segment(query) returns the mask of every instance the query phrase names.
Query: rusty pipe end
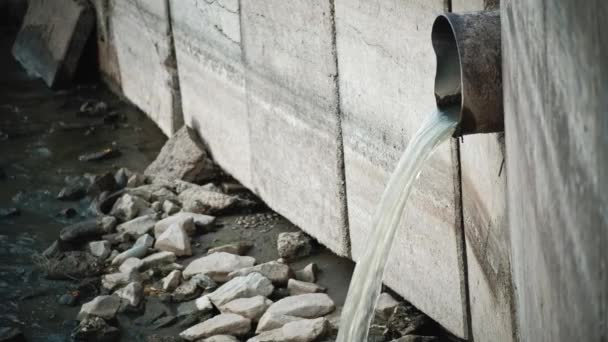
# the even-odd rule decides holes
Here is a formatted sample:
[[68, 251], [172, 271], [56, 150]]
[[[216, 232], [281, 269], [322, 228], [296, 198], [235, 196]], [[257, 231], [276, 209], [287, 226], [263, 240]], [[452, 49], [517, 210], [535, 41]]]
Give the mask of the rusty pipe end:
[[454, 135], [458, 136], [467, 134], [499, 132], [504, 130], [502, 91], [502, 76], [500, 26], [500, 18], [499, 11], [486, 11], [460, 14], [450, 13], [444, 14], [437, 17], [432, 28], [432, 43], [437, 59], [437, 67], [435, 81], [435, 97], [438, 108], [442, 111], [459, 118], [459, 125]]

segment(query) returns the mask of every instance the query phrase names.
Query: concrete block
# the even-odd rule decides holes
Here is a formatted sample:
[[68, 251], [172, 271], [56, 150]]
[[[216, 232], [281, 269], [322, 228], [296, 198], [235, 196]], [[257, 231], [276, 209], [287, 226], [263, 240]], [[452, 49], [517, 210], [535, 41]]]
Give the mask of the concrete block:
[[240, 41], [239, 0], [208, 1], [196, 0], [171, 0], [171, 7], [173, 28], [179, 72], [179, 76], [185, 121], [188, 126], [196, 129], [211, 151], [215, 160], [228, 172], [246, 186], [251, 187], [250, 152], [248, 117], [246, 105], [245, 82]]
[[92, 0], [91, 2], [95, 9], [97, 21], [97, 37], [98, 59], [100, 76], [103, 82], [113, 91], [120, 94], [122, 93], [120, 71], [114, 36], [115, 32], [111, 24], [112, 16], [112, 7], [109, 0]]
[[93, 29], [95, 20], [93, 10], [87, 1], [59, 0], [54, 1], [30, 0], [28, 9], [12, 50], [14, 57], [23, 65], [25, 69], [43, 79], [46, 84], [51, 87], [64, 85], [70, 82], [75, 72], [85, 45]]
[[114, 46], [106, 48], [110, 58], [115, 58], [117, 66], [111, 63], [109, 67], [102, 67], [110, 75], [114, 75], [119, 72], [120, 86], [125, 97], [131, 101], [150, 117], [161, 129], [167, 135], [171, 135], [183, 125], [179, 95], [179, 87], [176, 81], [176, 65], [172, 49], [171, 28], [169, 24], [169, 10], [166, 0], [109, 0], [106, 9], [110, 14], [105, 26], [100, 29], [110, 35], [108, 42]]
[[[430, 41], [432, 21], [440, 13], [446, 10], [444, 1], [363, 1], [337, 0], [335, 8], [342, 122], [349, 221], [353, 257], [356, 261], [368, 247], [367, 238], [372, 232], [371, 221], [386, 183], [408, 141], [419, 127], [423, 118], [435, 109], [433, 86], [435, 71], [435, 58]], [[395, 240], [385, 275], [385, 283], [416, 306], [459, 337], [467, 337], [467, 321], [463, 259], [464, 253], [459, 202], [458, 167], [456, 155], [448, 142], [440, 147], [428, 161], [415, 185], [400, 229]]]
[[338, 108], [337, 73], [333, 31], [332, 1], [324, 0], [289, 2], [279, 0], [241, 1], [242, 42], [246, 67], [247, 95], [250, 129], [252, 176], [254, 190], [272, 207], [339, 255], [348, 255], [348, 235], [345, 225], [346, 221], [340, 120]]
[[505, 111], [506, 165], [507, 174], [509, 223], [511, 238], [513, 281], [515, 285], [518, 325], [521, 341], [603, 341], [608, 335], [608, 278], [607, 274], [608, 218], [608, 178], [608, 141], [606, 133], [608, 126], [606, 87], [608, 83], [608, 70], [603, 67], [608, 59], [608, 36], [602, 31], [608, 11], [606, 2], [587, 3], [571, 0], [555, 2], [507, 0], [501, 4], [503, 57], [503, 76]]

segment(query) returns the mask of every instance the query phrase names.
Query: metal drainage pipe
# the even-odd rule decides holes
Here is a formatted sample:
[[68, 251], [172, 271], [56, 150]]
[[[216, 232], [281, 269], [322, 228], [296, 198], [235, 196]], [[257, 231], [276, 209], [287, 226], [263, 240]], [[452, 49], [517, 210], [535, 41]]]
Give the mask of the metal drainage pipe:
[[460, 123], [454, 135], [458, 136], [467, 134], [497, 132], [504, 131], [502, 85], [501, 43], [500, 18], [499, 11], [487, 11], [461, 14], [449, 13], [438, 16], [433, 24], [432, 33], [432, 42], [437, 58], [437, 69], [435, 81], [435, 97], [439, 110], [458, 117]]

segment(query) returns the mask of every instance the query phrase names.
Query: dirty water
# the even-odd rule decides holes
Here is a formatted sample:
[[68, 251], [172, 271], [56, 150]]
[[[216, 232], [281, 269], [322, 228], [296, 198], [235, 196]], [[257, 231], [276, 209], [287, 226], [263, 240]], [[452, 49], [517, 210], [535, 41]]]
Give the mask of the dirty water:
[[[49, 90], [41, 80], [28, 75], [11, 57], [9, 50], [15, 30], [0, 28], [0, 145], [0, 209], [17, 208], [20, 212], [17, 216], [0, 217], [0, 327], [20, 327], [28, 341], [69, 341], [69, 334], [76, 324], [74, 320], [82, 303], [92, 298], [84, 298], [74, 307], [59, 305], [58, 297], [76, 288], [75, 282], [47, 280], [32, 262], [32, 256], [48, 247], [57, 237], [62, 227], [86, 219], [89, 198], [73, 202], [58, 201], [57, 194], [70, 178], [88, 173], [97, 174], [122, 167], [141, 172], [154, 158], [166, 140], [160, 130], [142, 113], [98, 84], [81, 86], [66, 90]], [[242, 224], [243, 217], [259, 215], [259, 212], [233, 214], [218, 218], [215, 231], [201, 236], [193, 244], [201, 250], [239, 240], [253, 241], [255, 245], [249, 255], [256, 257], [258, 263], [277, 259], [276, 238], [280, 232], [298, 230], [294, 225], [265, 208], [263, 224], [253, 226]], [[335, 256], [318, 245], [316, 253], [291, 265], [295, 270], [311, 262], [316, 262], [321, 271], [317, 282], [328, 289], [328, 293], [339, 306], [343, 305], [353, 268], [353, 262]], [[184, 329], [176, 327], [151, 331], [134, 324], [133, 320], [142, 314], [126, 313], [119, 316], [123, 341], [143, 341], [145, 336], [150, 334], [173, 335]], [[77, 115], [82, 104], [88, 100], [103, 101], [108, 104], [110, 111], [118, 112], [119, 120], [105, 124], [97, 118], [81, 117]], [[122, 154], [114, 158], [92, 162], [79, 161], [79, 156], [111, 147], [118, 148]], [[67, 208], [74, 208], [77, 214], [70, 219], [59, 214]]]

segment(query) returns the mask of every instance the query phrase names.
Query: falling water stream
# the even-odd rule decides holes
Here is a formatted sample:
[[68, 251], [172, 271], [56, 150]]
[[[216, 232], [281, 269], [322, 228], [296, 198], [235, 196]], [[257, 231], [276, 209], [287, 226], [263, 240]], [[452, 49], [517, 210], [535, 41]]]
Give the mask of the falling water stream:
[[357, 264], [350, 285], [349, 290], [341, 318], [341, 328], [338, 334], [337, 342], [362, 342], [367, 340], [368, 330], [374, 314], [374, 308], [380, 293], [387, 258], [390, 252], [396, 231], [400, 224], [400, 220], [414, 181], [418, 175], [423, 164], [438, 145], [452, 136], [457, 124], [457, 120], [446, 113], [438, 111], [430, 115], [411, 140], [402, 156], [385, 189], [373, 219], [373, 232], [371, 239], [367, 245], [370, 246]]

